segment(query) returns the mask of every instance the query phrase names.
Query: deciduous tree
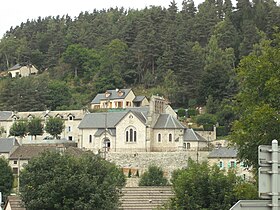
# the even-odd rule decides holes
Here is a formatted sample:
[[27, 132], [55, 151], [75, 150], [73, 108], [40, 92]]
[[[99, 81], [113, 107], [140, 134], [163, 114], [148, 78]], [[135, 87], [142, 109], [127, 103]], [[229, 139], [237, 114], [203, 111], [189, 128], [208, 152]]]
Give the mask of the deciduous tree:
[[31, 160], [23, 170], [20, 175], [20, 188], [22, 198], [28, 210], [48, 209], [57, 210], [83, 209], [100, 210], [117, 210], [119, 205], [120, 189], [125, 185], [125, 177], [121, 171], [114, 164], [110, 163], [98, 156], [88, 153], [78, 156], [73, 156], [67, 153], [61, 154], [57, 152], [46, 152], [40, 156]]

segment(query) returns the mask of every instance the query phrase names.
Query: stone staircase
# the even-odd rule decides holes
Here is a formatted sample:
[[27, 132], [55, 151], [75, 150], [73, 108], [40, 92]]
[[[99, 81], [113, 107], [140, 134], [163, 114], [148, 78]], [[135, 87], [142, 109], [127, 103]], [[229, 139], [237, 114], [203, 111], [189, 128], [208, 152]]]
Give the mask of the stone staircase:
[[163, 206], [164, 203], [168, 202], [170, 198], [174, 195], [171, 189], [171, 187], [167, 186], [163, 187], [126, 187], [122, 189], [122, 191], [123, 197], [122, 195], [121, 200], [122, 206], [118, 209], [125, 210], [152, 210], [156, 209], [161, 206]]

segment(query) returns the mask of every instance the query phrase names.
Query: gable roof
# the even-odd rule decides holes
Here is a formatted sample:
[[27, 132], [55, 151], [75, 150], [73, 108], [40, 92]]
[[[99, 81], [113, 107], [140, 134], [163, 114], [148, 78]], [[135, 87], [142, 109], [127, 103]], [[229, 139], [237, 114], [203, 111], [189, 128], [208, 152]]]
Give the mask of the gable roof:
[[9, 159], [19, 159], [17, 158], [26, 159], [30, 159], [34, 157], [39, 156], [39, 154], [44, 152], [47, 151], [51, 151], [49, 150], [55, 151], [56, 149], [56, 147], [52, 146], [33, 145], [32, 145], [21, 145], [23, 146], [19, 146], [10, 156]]
[[143, 101], [146, 97], [147, 96], [136, 96], [133, 101], [134, 102], [139, 102]]
[[18, 141], [14, 138], [0, 138], [0, 153], [8, 153], [12, 151], [10, 150], [12, 150], [14, 146], [19, 146], [19, 145]]
[[184, 129], [185, 127], [180, 123], [178, 119], [174, 118], [172, 115], [166, 114], [160, 114], [160, 115], [157, 121], [154, 126], [154, 128], [163, 129], [161, 128], [168, 129]]
[[58, 151], [58, 152], [62, 151], [69, 154], [78, 155], [82, 154], [83, 152], [81, 149], [74, 147], [71, 146], [67, 148], [55, 145], [52, 146], [48, 145], [37, 145], [25, 144], [27, 145], [23, 145], [19, 146], [14, 152], [13, 151], [9, 158], [10, 160], [21, 158], [19, 159], [27, 160], [31, 159], [31, 158], [39, 156], [42, 153], [48, 151]]
[[189, 129], [187, 129], [184, 134], [184, 141], [208, 141], [200, 135], [191, 128]]
[[[103, 128], [99, 128], [94, 135], [95, 136], [97, 137], [102, 135], [105, 131], [105, 129]], [[116, 136], [116, 129], [107, 129], [108, 134], [110, 134], [112, 136]]]
[[9, 71], [21, 69], [19, 68], [23, 67], [19, 64], [17, 64], [15, 65], [9, 69], [8, 68]]
[[[91, 102], [91, 104], [99, 104], [100, 102], [100, 101], [104, 100], [108, 100], [123, 99], [128, 95], [131, 90], [132, 92], [132, 89], [130, 88], [128, 89], [120, 89], [112, 90], [108, 90], [104, 93], [100, 93], [95, 96], [95, 97]], [[118, 94], [119, 90], [120, 91], [124, 93], [120, 96]], [[110, 94], [108, 98], [107, 96], [106, 98], [105, 93], [109, 93]]]
[[216, 148], [211, 151], [208, 157], [211, 158], [236, 158], [237, 156], [237, 150], [233, 148], [229, 148], [221, 147], [220, 148]]

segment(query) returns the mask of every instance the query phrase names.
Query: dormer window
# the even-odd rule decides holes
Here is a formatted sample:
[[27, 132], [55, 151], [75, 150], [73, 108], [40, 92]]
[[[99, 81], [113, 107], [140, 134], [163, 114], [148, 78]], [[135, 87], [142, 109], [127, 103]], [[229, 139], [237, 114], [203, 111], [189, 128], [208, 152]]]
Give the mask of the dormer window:
[[112, 93], [106, 92], [105, 93], [105, 97], [108, 98], [111, 94]]
[[63, 119], [63, 116], [59, 114], [57, 114], [56, 117], [57, 118]]
[[73, 121], [75, 117], [71, 114], [68, 115], [68, 120], [72, 121], [72, 119]]
[[124, 92], [120, 90], [118, 92], [118, 96], [120, 97], [124, 95]]
[[19, 118], [15, 115], [11, 118], [13, 118], [13, 121], [15, 121]]

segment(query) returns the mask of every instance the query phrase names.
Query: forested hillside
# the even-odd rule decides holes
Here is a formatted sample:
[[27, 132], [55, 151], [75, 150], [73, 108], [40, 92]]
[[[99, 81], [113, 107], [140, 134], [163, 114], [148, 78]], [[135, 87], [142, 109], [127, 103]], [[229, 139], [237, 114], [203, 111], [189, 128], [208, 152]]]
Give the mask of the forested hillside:
[[[125, 10], [121, 8], [112, 8], [107, 10], [88, 12], [81, 12], [77, 18], [71, 18], [67, 15], [60, 17], [39, 17], [35, 20], [28, 21], [6, 32], [0, 43], [0, 69], [4, 71], [16, 64], [34, 64], [40, 71], [40, 75], [22, 79], [0, 78], [0, 109], [23, 111], [32, 110], [81, 108], [89, 103], [93, 98], [95, 94], [110, 88], [136, 88], [136, 93], [148, 95], [153, 94], [159, 94], [165, 96], [175, 106], [204, 105], [209, 95], [217, 102], [230, 98], [237, 92], [235, 69], [243, 56], [247, 56], [254, 49], [254, 45], [263, 39], [272, 39], [274, 33], [280, 25], [280, 8], [273, 0], [238, 0], [235, 8], [230, 0], [207, 0], [196, 8], [193, 0], [185, 0], [181, 2], [171, 1], [169, 8], [151, 7], [140, 10]], [[181, 11], [177, 5], [182, 3]]]

